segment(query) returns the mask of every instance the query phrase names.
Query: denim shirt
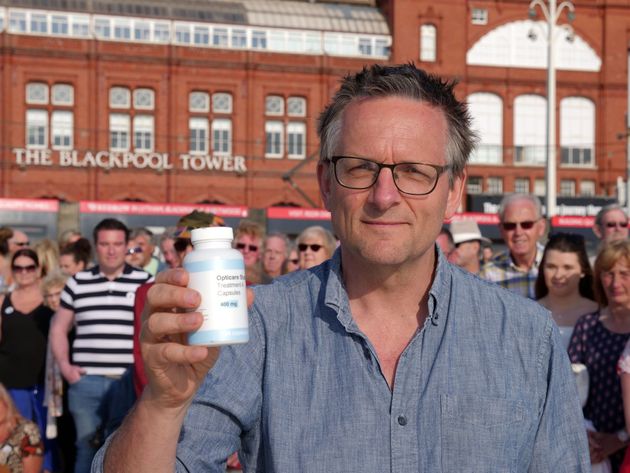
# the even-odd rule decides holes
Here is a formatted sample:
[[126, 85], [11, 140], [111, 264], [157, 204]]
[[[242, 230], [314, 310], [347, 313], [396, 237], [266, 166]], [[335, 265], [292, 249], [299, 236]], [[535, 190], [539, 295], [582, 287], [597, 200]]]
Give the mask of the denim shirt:
[[[315, 268], [284, 277], [270, 285], [256, 287], [254, 305], [250, 311], [250, 343], [223, 348], [218, 362], [208, 375], [189, 410], [181, 432], [177, 452], [177, 472], [224, 472], [226, 457], [237, 449], [246, 472], [359, 472], [366, 473], [401, 472], [590, 472], [587, 443], [578, 399], [567, 356], [549, 314], [537, 304], [454, 267], [439, 253], [438, 265], [429, 298], [429, 317], [401, 354], [391, 391], [381, 371], [374, 347], [357, 326], [351, 315], [348, 297], [341, 278], [339, 250], [333, 259]], [[101, 471], [102, 449], [92, 471]]]

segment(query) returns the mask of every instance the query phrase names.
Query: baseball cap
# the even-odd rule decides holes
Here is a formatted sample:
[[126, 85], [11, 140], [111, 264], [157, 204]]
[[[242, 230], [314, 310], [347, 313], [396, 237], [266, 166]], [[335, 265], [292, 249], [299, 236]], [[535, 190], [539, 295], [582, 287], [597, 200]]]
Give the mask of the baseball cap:
[[491, 243], [491, 240], [482, 236], [478, 225], [475, 221], [469, 220], [463, 220], [461, 221], [453, 221], [450, 225], [450, 230], [452, 234], [454, 243], [456, 244], [478, 240], [485, 243]]

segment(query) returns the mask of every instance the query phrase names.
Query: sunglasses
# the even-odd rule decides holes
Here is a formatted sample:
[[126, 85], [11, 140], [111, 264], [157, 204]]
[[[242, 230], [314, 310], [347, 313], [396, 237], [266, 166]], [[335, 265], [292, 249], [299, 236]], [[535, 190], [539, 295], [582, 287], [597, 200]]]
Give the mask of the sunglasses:
[[604, 225], [608, 228], [626, 228], [628, 227], [628, 223], [627, 221], [625, 222], [608, 222]]
[[309, 248], [314, 252], [318, 252], [322, 247], [323, 249], [323, 245], [317, 244], [308, 244], [300, 243], [302, 244], [298, 244], [298, 249], [300, 252], [304, 252]]
[[247, 244], [243, 243], [236, 243], [235, 247], [237, 248], [235, 249], [243, 250], [248, 249], [249, 252], [257, 252], [259, 247], [256, 245]]
[[136, 247], [134, 248], [129, 248], [126, 253], [128, 255], [136, 254], [138, 253], [142, 253], [143, 251], [141, 247]]
[[295, 258], [297, 259], [292, 259], [288, 260], [293, 264], [295, 265], [299, 264], [299, 259]]
[[37, 268], [38, 267], [34, 264], [30, 264], [32, 265], [23, 266], [15, 265], [12, 266], [12, 271], [16, 273], [26, 272], [27, 273], [34, 272]]
[[176, 251], [180, 253], [186, 251], [187, 247], [192, 245], [191, 239], [187, 238], [176, 238], [173, 245]]
[[14, 245], [20, 247], [26, 247], [30, 245], [30, 242], [28, 241], [23, 242], [23, 241], [21, 242], [13, 242]]
[[522, 222], [502, 222], [501, 225], [503, 229], [507, 231], [511, 231], [515, 230], [518, 225], [521, 229], [526, 230], [531, 230], [537, 221], [524, 221]]

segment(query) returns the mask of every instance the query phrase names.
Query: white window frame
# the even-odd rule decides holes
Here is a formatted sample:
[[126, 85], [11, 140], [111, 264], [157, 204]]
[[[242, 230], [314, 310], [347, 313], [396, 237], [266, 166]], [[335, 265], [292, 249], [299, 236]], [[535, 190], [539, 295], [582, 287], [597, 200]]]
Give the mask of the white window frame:
[[132, 23], [130, 19], [116, 18], [113, 20], [112, 37], [113, 39], [119, 41], [129, 41], [132, 39], [133, 33]]
[[209, 46], [211, 39], [211, 35], [209, 26], [205, 25], [194, 25], [193, 27], [192, 40], [194, 45], [203, 46]]
[[471, 127], [477, 132], [480, 140], [470, 157], [469, 164], [491, 164], [498, 165], [503, 163], [503, 102], [500, 96], [492, 93], [482, 92], [477, 92], [468, 96], [467, 100], [472, 121]]
[[137, 115], [133, 117], [133, 141], [134, 151], [139, 152], [153, 152], [155, 145], [154, 118], [152, 115]]
[[474, 25], [484, 25], [488, 24], [488, 10], [484, 8], [472, 8], [471, 15], [471, 23]]
[[163, 43], [168, 44], [171, 40], [171, 25], [166, 22], [156, 22], [152, 23], [153, 31], [153, 41], [159, 43]]
[[[109, 107], [119, 109], [129, 109], [131, 105], [131, 90], [127, 87], [118, 86], [114, 86], [110, 88], [109, 97]], [[120, 100], [116, 94], [120, 94]]]
[[517, 178], [519, 177], [515, 178], [514, 192], [516, 193], [525, 194], [529, 194], [530, 192], [530, 179], [528, 178]]
[[[154, 110], [155, 106], [155, 93], [153, 89], [147, 88], [138, 88], [133, 91], [133, 108], [140, 110]], [[148, 103], [142, 103], [145, 98], [148, 99]]]
[[[73, 116], [73, 112], [64, 110], [54, 110], [51, 115], [51, 144], [53, 149], [58, 150], [67, 150], [73, 148], [73, 127], [74, 123]], [[56, 142], [58, 137], [60, 142]]]
[[303, 97], [292, 96], [287, 98], [287, 115], [290, 117], [305, 117], [307, 109], [306, 99]]
[[560, 162], [563, 167], [595, 167], [595, 126], [596, 114], [594, 102], [587, 98], [574, 96], [563, 98], [560, 102], [560, 145], [561, 149]]
[[113, 36], [112, 23], [111, 19], [106, 17], [95, 17], [93, 21], [94, 21], [94, 28], [95, 36], [100, 39], [112, 39]]
[[215, 26], [212, 30], [212, 37], [211, 44], [215, 47], [226, 48], [229, 46], [230, 36], [228, 28]]
[[596, 194], [596, 184], [594, 180], [586, 179], [584, 179], [580, 181], [580, 196], [585, 196], [589, 197], [597, 195]]
[[189, 24], [176, 22], [174, 25], [174, 35], [173, 42], [176, 44], [184, 44], [186, 45], [191, 44], [192, 40], [191, 27]]
[[304, 159], [306, 156], [306, 124], [302, 122], [288, 122], [286, 131], [287, 139], [287, 155], [289, 159]]
[[420, 49], [419, 60], [426, 62], [437, 62], [437, 27], [433, 24], [427, 23], [420, 26]]
[[[151, 29], [152, 24], [147, 20], [142, 20], [138, 19], [133, 22], [132, 34], [132, 38], [134, 41], [149, 42], [152, 40], [151, 34]], [[137, 34], [140, 33], [140, 36]]]
[[[219, 92], [212, 95], [212, 111], [215, 113], [222, 113], [227, 114], [232, 113], [233, 109], [232, 96], [230, 93], [223, 92]], [[226, 105], [223, 107], [221, 106], [224, 101]]]
[[232, 120], [225, 118], [217, 118], [212, 121], [212, 144], [213, 154], [218, 155], [231, 155], [232, 151]]
[[48, 23], [48, 18], [46, 14], [38, 12], [30, 12], [29, 30], [31, 33], [40, 35], [43, 34], [48, 34], [50, 30]]
[[491, 176], [487, 178], [486, 186], [487, 184], [487, 193], [495, 195], [503, 194], [503, 178], [496, 176]]
[[274, 95], [267, 95], [265, 99], [265, 116], [284, 116], [284, 99], [282, 96]]
[[[26, 103], [30, 105], [32, 104], [39, 105], [45, 105], [49, 103], [49, 89], [48, 84], [41, 82], [31, 82], [26, 85], [25, 95]], [[33, 96], [36, 92], [38, 96], [34, 97]]]
[[[207, 92], [201, 91], [193, 91], [189, 93], [189, 112], [205, 113], [209, 112], [210, 108], [210, 96]], [[203, 102], [202, 106], [197, 106], [197, 102]]]
[[545, 179], [537, 178], [534, 182], [534, 195], [539, 196], [545, 196], [546, 194], [546, 187], [547, 187]]
[[74, 105], [74, 87], [69, 84], [54, 84], [51, 88], [51, 102], [53, 105], [70, 106]]
[[90, 19], [89, 15], [84, 15], [72, 14], [70, 17], [71, 26], [70, 27], [71, 36], [85, 38], [90, 36]]
[[561, 196], [574, 197], [576, 194], [576, 181], [573, 179], [560, 179], [559, 195]]
[[[131, 135], [130, 131], [131, 120], [129, 114], [117, 113], [110, 113], [109, 120], [109, 143], [111, 151], [121, 152], [125, 152], [130, 150]], [[114, 145], [115, 140], [118, 142]]]
[[546, 164], [546, 98], [538, 95], [524, 94], [516, 97], [514, 101], [514, 142], [515, 148], [514, 165], [543, 166]]
[[[270, 120], [265, 122], [265, 157], [272, 159], [281, 159], [284, 155], [284, 125], [282, 121]], [[269, 140], [273, 138], [273, 143]]]
[[247, 30], [242, 28], [232, 28], [230, 34], [230, 47], [237, 49], [246, 49], [248, 46], [248, 39]]
[[[207, 118], [203, 117], [191, 117], [189, 120], [189, 153], [192, 155], [207, 155], [209, 148], [209, 122]], [[193, 130], [202, 133], [196, 133], [193, 137]]]
[[8, 31], [12, 33], [27, 33], [29, 25], [28, 23], [26, 11], [10, 10], [9, 11]]
[[46, 110], [36, 109], [27, 109], [26, 114], [25, 141], [27, 149], [46, 149], [48, 146], [48, 113]]
[[479, 194], [483, 194], [483, 178], [480, 176], [468, 176], [466, 183], [466, 193], [472, 195]]
[[[51, 35], [70, 36], [70, 19], [67, 15], [56, 13], [51, 16]], [[60, 31], [55, 32], [56, 27], [61, 27], [62, 31], [65, 25], [65, 31], [58, 32]]]

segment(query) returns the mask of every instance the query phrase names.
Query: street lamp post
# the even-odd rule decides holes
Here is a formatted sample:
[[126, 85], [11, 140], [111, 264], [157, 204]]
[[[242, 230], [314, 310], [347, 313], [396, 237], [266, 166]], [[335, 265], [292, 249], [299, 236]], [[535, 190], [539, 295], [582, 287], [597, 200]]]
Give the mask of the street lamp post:
[[567, 9], [569, 22], [573, 20], [575, 8], [572, 2], [568, 0], [562, 1], [558, 6], [556, 0], [550, 0], [546, 3], [542, 0], [532, 0], [529, 6], [529, 18], [536, 18], [536, 7], [540, 8], [547, 23], [547, 121], [546, 144], [546, 210], [547, 218], [551, 219], [556, 213], [556, 111], [556, 92], [555, 47], [556, 34], [557, 30], [563, 30], [572, 36], [573, 30], [569, 24], [557, 25], [560, 15], [564, 9]]

